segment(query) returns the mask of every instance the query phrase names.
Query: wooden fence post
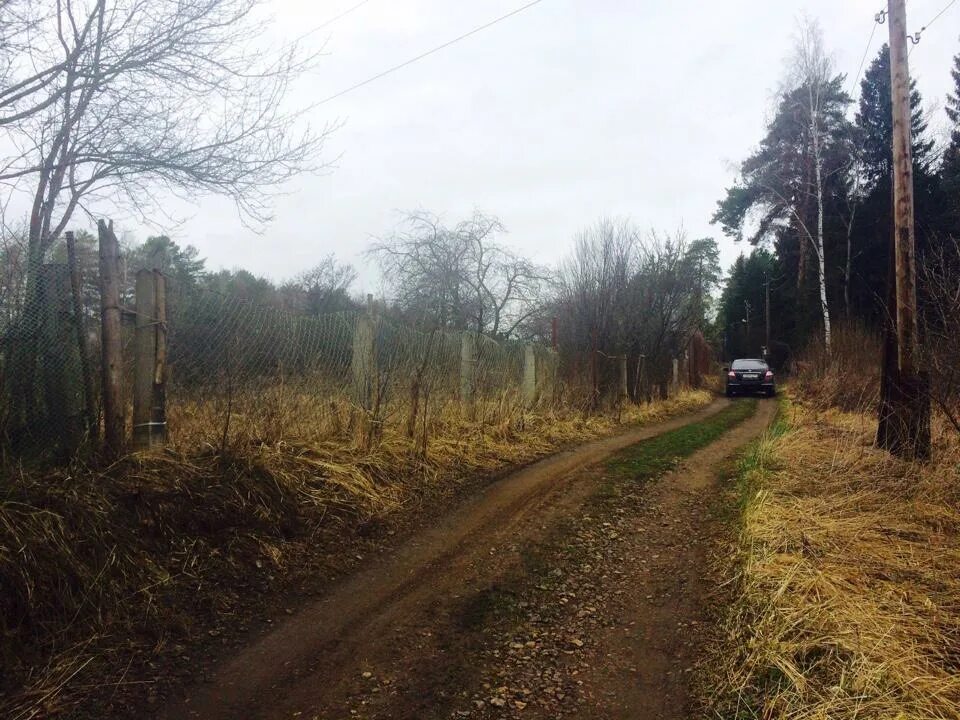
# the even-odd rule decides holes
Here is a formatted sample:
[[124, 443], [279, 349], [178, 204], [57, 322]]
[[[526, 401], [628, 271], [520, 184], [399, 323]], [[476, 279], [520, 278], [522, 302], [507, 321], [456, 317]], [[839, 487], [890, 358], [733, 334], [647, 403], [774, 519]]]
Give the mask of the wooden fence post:
[[621, 403], [626, 403], [629, 399], [628, 375], [627, 366], [628, 359], [626, 354], [619, 358], [619, 374], [620, 382], [619, 393]]
[[593, 326], [591, 334], [590, 374], [591, 390], [591, 398], [590, 405], [591, 411], [595, 412], [599, 405], [599, 382], [597, 356], [599, 351], [598, 344], [598, 335], [597, 328]]
[[532, 407], [535, 403], [537, 399], [537, 391], [536, 356], [533, 344], [526, 344], [524, 348], [523, 367], [522, 391], [524, 402], [527, 407]]
[[101, 316], [101, 364], [104, 426], [104, 453], [107, 458], [114, 459], [121, 453], [123, 446], [124, 424], [124, 412], [121, 387], [122, 353], [119, 263], [119, 245], [110, 222], [109, 226], [103, 219], [98, 222]]
[[679, 360], [675, 357], [672, 361], [672, 383], [671, 390], [674, 394], [679, 390]]
[[555, 347], [547, 351], [547, 359], [545, 365], [545, 369], [547, 376], [547, 382], [549, 389], [551, 403], [555, 405], [560, 402], [560, 384], [559, 379], [560, 361], [559, 352]]
[[476, 416], [476, 389], [477, 351], [476, 334], [468, 330], [461, 333], [460, 381], [460, 392], [461, 412], [466, 419], [473, 421]]
[[86, 418], [86, 430], [89, 442], [95, 444], [99, 434], [99, 419], [97, 415], [97, 405], [94, 393], [94, 385], [90, 358], [90, 354], [84, 321], [82, 290], [82, 278], [76, 248], [75, 236], [71, 230], [65, 233], [68, 256], [73, 305], [73, 310], [77, 345], [80, 358]]
[[159, 271], [143, 269], [137, 272], [135, 289], [136, 309], [134, 348], [133, 445], [136, 450], [164, 444], [167, 440], [167, 430], [165, 400], [165, 356], [166, 334], [165, 299], [165, 278]]

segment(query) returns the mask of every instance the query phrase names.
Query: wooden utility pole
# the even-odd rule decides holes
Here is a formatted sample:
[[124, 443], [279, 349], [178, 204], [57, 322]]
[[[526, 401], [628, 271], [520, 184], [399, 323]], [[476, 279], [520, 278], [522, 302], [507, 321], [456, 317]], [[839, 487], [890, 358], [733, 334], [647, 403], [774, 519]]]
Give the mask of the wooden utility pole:
[[889, 0], [890, 63], [893, 123], [892, 137], [893, 143], [894, 233], [896, 276], [896, 308], [898, 355], [898, 366], [902, 374], [909, 375], [915, 371], [918, 362], [916, 277], [910, 98], [905, 0]]
[[885, 388], [886, 402], [881, 402], [881, 424], [887, 424], [881, 444], [896, 454], [913, 459], [927, 459], [930, 452], [930, 411], [928, 375], [919, 373], [920, 352], [918, 333], [912, 159], [911, 116], [905, 0], [888, 0], [892, 117], [893, 173], [893, 253], [895, 300], [895, 313], [889, 312], [895, 322], [896, 354], [896, 374], [887, 373], [883, 381], [890, 384]]
[[770, 303], [770, 283], [769, 278], [765, 273], [765, 349], [768, 359], [770, 355], [771, 339], [771, 326]]
[[101, 364], [104, 426], [104, 453], [110, 460], [115, 458], [122, 452], [124, 428], [124, 412], [121, 387], [122, 353], [119, 262], [119, 247], [111, 222], [109, 226], [102, 220], [98, 221], [101, 306]]

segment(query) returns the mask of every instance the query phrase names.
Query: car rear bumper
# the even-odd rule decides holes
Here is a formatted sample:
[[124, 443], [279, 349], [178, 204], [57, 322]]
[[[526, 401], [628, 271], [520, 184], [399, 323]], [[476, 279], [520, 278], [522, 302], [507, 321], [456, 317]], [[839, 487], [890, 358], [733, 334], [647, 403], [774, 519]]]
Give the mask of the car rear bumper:
[[728, 390], [733, 391], [751, 392], [770, 391], [775, 389], [775, 382], [757, 382], [741, 381], [728, 381], [726, 386]]

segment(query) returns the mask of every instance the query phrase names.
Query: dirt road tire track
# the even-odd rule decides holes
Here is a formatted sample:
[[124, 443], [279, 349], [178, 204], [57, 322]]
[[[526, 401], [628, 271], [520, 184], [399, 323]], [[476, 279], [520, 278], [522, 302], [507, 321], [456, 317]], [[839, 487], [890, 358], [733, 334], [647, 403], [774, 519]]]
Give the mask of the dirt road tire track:
[[397, 657], [410, 648], [413, 637], [423, 647], [425, 657], [443, 658], [442, 639], [416, 633], [434, 618], [449, 612], [443, 601], [452, 602], [511, 559], [491, 556], [491, 549], [523, 537], [533, 537], [555, 516], [571, 513], [595, 487], [577, 481], [578, 472], [633, 444], [711, 416], [730, 404], [720, 399], [703, 410], [561, 452], [529, 466], [494, 483], [435, 526], [418, 535], [365, 570], [345, 580], [328, 595], [301, 610], [282, 625], [215, 669], [212, 677], [160, 711], [158, 717], [168, 720], [192, 717], [214, 720], [289, 718], [300, 711], [303, 717], [349, 717], [342, 701], [361, 690], [364, 668], [394, 668]]

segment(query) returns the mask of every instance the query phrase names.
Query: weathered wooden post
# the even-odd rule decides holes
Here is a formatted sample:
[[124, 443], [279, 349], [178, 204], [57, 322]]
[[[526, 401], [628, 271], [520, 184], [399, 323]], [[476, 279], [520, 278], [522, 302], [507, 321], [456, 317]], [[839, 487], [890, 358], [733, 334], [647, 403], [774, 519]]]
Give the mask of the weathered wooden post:
[[645, 359], [645, 355], [641, 353], [638, 356], [636, 370], [636, 374], [634, 386], [634, 396], [639, 404], [642, 394], [645, 402], [649, 403], [651, 400], [651, 393], [647, 385], [644, 381]]
[[40, 360], [44, 405], [43, 416], [50, 436], [55, 439], [59, 455], [64, 459], [71, 457], [81, 445], [83, 408], [80, 364], [73, 325], [75, 319], [70, 296], [70, 277], [68, 265], [48, 264], [40, 266], [38, 275], [39, 303], [42, 313], [39, 319]]
[[84, 321], [82, 290], [82, 277], [76, 247], [75, 237], [73, 231], [67, 231], [65, 235], [68, 257], [73, 305], [74, 322], [82, 376], [86, 421], [86, 430], [89, 442], [95, 443], [99, 434], [99, 426], [92, 370], [90, 363], [90, 353]]
[[552, 404], [556, 404], [560, 402], [559, 365], [560, 362], [558, 350], [554, 347], [547, 351], [544, 366], [544, 370], [547, 377], [545, 384], [548, 388], [549, 396]]
[[619, 376], [620, 380], [619, 387], [620, 404], [625, 404], [629, 399], [628, 375], [627, 366], [628, 359], [626, 354], [619, 358]]
[[460, 398], [462, 415], [468, 420], [473, 421], [476, 416], [476, 384], [477, 362], [477, 342], [476, 334], [471, 331], [462, 331], [461, 336], [460, 377]]
[[536, 403], [537, 397], [537, 390], [536, 355], [534, 346], [531, 344], [526, 344], [524, 348], [523, 367], [522, 391], [524, 402], [527, 407], [531, 407]]
[[676, 393], [679, 388], [679, 360], [675, 357], [672, 361], [672, 377], [671, 392]]
[[165, 299], [165, 278], [159, 271], [143, 269], [137, 272], [135, 288], [136, 308], [134, 345], [133, 444], [135, 449], [144, 449], [166, 443], [167, 435], [165, 400], [165, 356], [166, 334]]
[[116, 458], [123, 449], [124, 421], [121, 380], [122, 366], [122, 348], [119, 268], [120, 259], [119, 246], [111, 222], [109, 226], [103, 219], [98, 222], [101, 316], [101, 364], [104, 428], [104, 453], [109, 458]]
[[599, 389], [599, 382], [597, 356], [599, 351], [598, 342], [598, 331], [594, 325], [591, 332], [590, 374], [591, 392], [591, 398], [590, 405], [591, 411], [596, 412], [599, 405], [600, 394]]

